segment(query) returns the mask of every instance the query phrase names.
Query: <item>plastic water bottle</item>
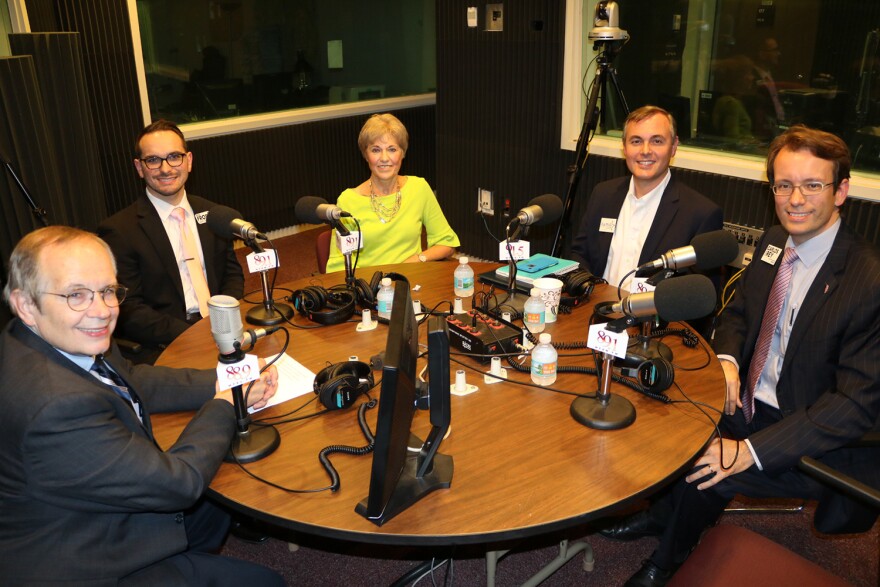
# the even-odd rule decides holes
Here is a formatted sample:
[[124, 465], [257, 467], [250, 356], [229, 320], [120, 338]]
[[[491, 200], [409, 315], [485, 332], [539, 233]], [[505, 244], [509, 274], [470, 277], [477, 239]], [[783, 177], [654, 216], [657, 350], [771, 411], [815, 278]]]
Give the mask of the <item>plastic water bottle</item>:
[[378, 317], [390, 320], [394, 295], [394, 291], [391, 286], [392, 282], [391, 278], [386, 277], [381, 280], [381, 286], [377, 295], [377, 305]]
[[557, 368], [558, 354], [555, 348], [551, 344], [551, 335], [548, 333], [541, 333], [539, 337], [539, 344], [532, 350], [531, 357], [531, 378], [533, 382], [539, 385], [544, 386], [552, 385], [556, 380], [557, 376]]
[[545, 328], [545, 312], [546, 308], [545, 303], [540, 296], [540, 289], [536, 288], [532, 288], [530, 292], [530, 296], [524, 304], [524, 315], [523, 320], [530, 333], [541, 333]]
[[454, 290], [455, 296], [463, 298], [472, 296], [474, 292], [474, 271], [468, 264], [469, 260], [468, 257], [460, 257], [458, 266], [454, 272]]

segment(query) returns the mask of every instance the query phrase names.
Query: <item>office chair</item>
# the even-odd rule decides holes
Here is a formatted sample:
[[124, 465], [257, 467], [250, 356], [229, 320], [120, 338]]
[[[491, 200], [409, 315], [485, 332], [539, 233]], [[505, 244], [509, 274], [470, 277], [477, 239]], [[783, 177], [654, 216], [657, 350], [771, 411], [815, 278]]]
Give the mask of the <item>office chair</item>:
[[318, 270], [322, 274], [326, 273], [326, 268], [329, 257], [332, 234], [332, 229], [330, 230], [322, 230], [317, 236], [315, 247]]
[[[838, 471], [808, 456], [803, 456], [797, 466], [800, 470], [828, 486], [830, 491], [828, 496], [819, 500], [812, 524], [819, 533], [829, 534], [860, 533], [871, 529], [880, 513], [880, 487], [873, 487], [859, 480]], [[875, 467], [880, 467], [880, 432], [872, 431], [861, 438], [849, 444], [848, 447], [857, 450], [860, 456], [864, 454], [864, 460]], [[874, 476], [875, 482], [880, 476]]]
[[[699, 585], [706, 587], [751, 584], [772, 585], [779, 587], [843, 586], [849, 584], [815, 564], [755, 532], [737, 526], [722, 524], [709, 530], [687, 560], [668, 583], [669, 587]], [[805, 455], [799, 462], [799, 469], [840, 492], [859, 500], [866, 508], [853, 512], [855, 522], [842, 527], [822, 529], [823, 515], [818, 506], [814, 517], [814, 526], [822, 533], [827, 529], [836, 532], [863, 532], [872, 528], [880, 509], [880, 489], [868, 486]], [[880, 446], [880, 433], [870, 433], [850, 446], [867, 449]]]
[[732, 585], [773, 585], [777, 587], [844, 587], [850, 584], [781, 545], [753, 531], [735, 525], [723, 524], [712, 528], [705, 534], [697, 547], [668, 583], [668, 587], [690, 587], [696, 585], [703, 587], [728, 587]]

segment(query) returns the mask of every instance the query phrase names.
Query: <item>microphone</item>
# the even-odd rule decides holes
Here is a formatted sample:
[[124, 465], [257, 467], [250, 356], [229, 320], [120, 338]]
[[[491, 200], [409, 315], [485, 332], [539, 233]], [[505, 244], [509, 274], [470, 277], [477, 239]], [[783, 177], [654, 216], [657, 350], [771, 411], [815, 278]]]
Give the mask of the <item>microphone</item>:
[[723, 229], [697, 235], [692, 240], [690, 245], [670, 250], [657, 259], [639, 266], [636, 272], [636, 277], [642, 277], [660, 269], [667, 269], [676, 270], [696, 265], [696, 269], [703, 270], [711, 269], [725, 265], [733, 261], [739, 253], [739, 246], [735, 237], [729, 232]]
[[519, 211], [516, 216], [511, 222], [518, 221], [521, 226], [540, 225], [545, 225], [556, 221], [562, 216], [563, 206], [561, 199], [556, 194], [545, 194], [532, 199], [527, 206]]
[[346, 212], [337, 206], [328, 203], [323, 198], [311, 196], [307, 196], [299, 199], [295, 206], [295, 215], [300, 221], [315, 224], [326, 223], [331, 224], [343, 217], [351, 217], [350, 213]]
[[264, 240], [268, 240], [264, 233], [259, 232], [255, 226], [251, 223], [241, 219], [241, 213], [229, 207], [220, 205], [212, 207], [207, 216], [207, 224], [210, 230], [215, 234], [223, 238], [229, 238], [231, 232], [232, 237], [239, 238], [246, 241], [250, 241], [259, 238]]
[[693, 274], [666, 280], [660, 283], [653, 292], [632, 294], [617, 302], [604, 302], [596, 305], [595, 311], [602, 315], [622, 313], [633, 318], [640, 318], [658, 315], [665, 321], [670, 322], [701, 318], [713, 311], [716, 301], [716, 291], [709, 277], [699, 274]]
[[[278, 330], [278, 327], [270, 328], [261, 328], [244, 330], [241, 318], [239, 301], [231, 296], [223, 295], [214, 295], [208, 301], [210, 323], [212, 335], [221, 355], [228, 357], [237, 354], [241, 354], [241, 347], [247, 345], [248, 349], [252, 348], [257, 340]], [[234, 345], [239, 343], [239, 349]]]

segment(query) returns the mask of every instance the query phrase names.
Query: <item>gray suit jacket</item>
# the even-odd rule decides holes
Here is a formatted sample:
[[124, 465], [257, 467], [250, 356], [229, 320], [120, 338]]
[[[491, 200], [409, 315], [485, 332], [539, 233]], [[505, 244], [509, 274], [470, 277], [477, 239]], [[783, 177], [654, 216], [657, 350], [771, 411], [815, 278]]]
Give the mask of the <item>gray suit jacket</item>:
[[[723, 225], [722, 209], [715, 203], [679, 181], [673, 173], [665, 191], [653, 222], [642, 248], [638, 263], [642, 264], [657, 258], [671, 249], [688, 245], [696, 234], [722, 229]], [[599, 231], [602, 218], [618, 218], [628, 190], [630, 175], [597, 184], [591, 195], [577, 235], [572, 242], [572, 258], [580, 263], [581, 267], [600, 277], [604, 274], [613, 234]]]
[[[98, 235], [110, 245], [116, 259], [119, 282], [130, 289], [122, 305], [116, 333], [124, 338], [153, 347], [167, 345], [188, 328], [183, 287], [173, 250], [158, 214], [146, 195], [142, 194], [133, 204], [107, 219], [98, 228]], [[243, 296], [244, 279], [242, 269], [233, 250], [232, 243], [213, 234], [205, 223], [197, 224], [199, 235], [205, 258], [209, 291], [212, 295], [223, 294], [239, 299]], [[188, 194], [187, 198], [196, 214], [210, 210], [215, 204], [200, 197]]]
[[[214, 371], [182, 370], [148, 366], [131, 367], [114, 346], [106, 359], [140, 396], [145, 410], [145, 426], [141, 424], [127, 402], [38, 337], [18, 319], [13, 319], [0, 337], [0, 550], [0, 577], [5, 585], [116, 585], [117, 579], [187, 549], [187, 542], [182, 513], [203, 495], [226, 453], [235, 429], [234, 409], [227, 401], [214, 400]], [[153, 441], [148, 412], [200, 409], [173, 447], [164, 452]]]

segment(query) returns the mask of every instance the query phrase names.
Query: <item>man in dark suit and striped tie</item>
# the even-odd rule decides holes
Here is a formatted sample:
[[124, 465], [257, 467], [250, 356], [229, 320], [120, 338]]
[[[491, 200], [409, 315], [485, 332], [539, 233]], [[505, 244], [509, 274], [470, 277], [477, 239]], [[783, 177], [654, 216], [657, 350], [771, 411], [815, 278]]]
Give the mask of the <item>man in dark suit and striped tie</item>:
[[[230, 526], [229, 514], [204, 499], [204, 493], [226, 454], [235, 432], [236, 418], [230, 390], [219, 390], [215, 371], [132, 365], [122, 357], [111, 338], [127, 289], [117, 283], [116, 268], [109, 246], [93, 234], [65, 226], [49, 226], [26, 235], [13, 251], [4, 296], [15, 316], [0, 336], [0, 520], [0, 576], [4, 585], [137, 586], [246, 585], [279, 586], [284, 582], [276, 572], [258, 565], [217, 555]], [[163, 452], [154, 441], [150, 420], [150, 412], [199, 410], [173, 446]], [[248, 403], [260, 407], [274, 394], [278, 375], [271, 366], [251, 390]]]
[[723, 315], [713, 343], [726, 376], [727, 398], [720, 426], [723, 438], [714, 438], [689, 473], [656, 499], [650, 508], [601, 531], [604, 536], [624, 540], [659, 534], [660, 545], [626, 585], [663, 586], [697, 543], [703, 531], [717, 520], [734, 494], [758, 497], [799, 497], [819, 500], [816, 525], [825, 532], [862, 531], [873, 525], [877, 513], [856, 512], [857, 505], [798, 471], [796, 466], [801, 456], [808, 455], [869, 484], [880, 485], [880, 448], [847, 448], [847, 444], [876, 429], [880, 412], [880, 256], [875, 248], [854, 234], [841, 218], [840, 209], [848, 195], [851, 161], [847, 144], [832, 134], [796, 125], [775, 139], [768, 150], [767, 173], [780, 224], [766, 231], [736, 291], [735, 299]]

